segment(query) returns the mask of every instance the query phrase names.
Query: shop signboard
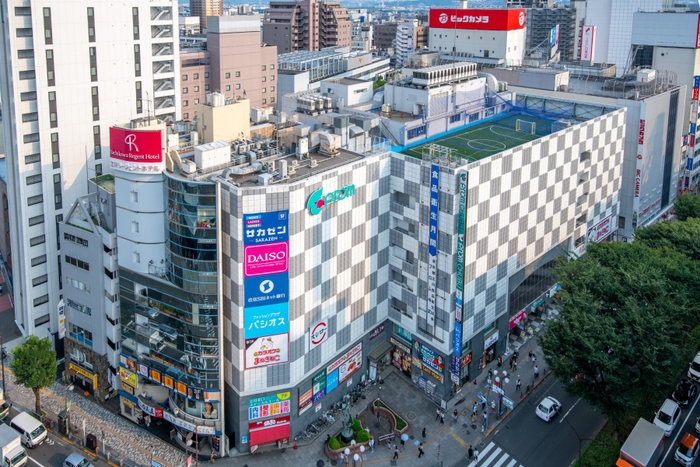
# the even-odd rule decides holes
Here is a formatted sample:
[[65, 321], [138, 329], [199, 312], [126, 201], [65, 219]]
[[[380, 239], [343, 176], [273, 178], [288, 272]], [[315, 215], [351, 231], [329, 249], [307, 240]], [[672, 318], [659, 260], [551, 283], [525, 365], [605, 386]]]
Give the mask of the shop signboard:
[[442, 374], [444, 369], [444, 363], [442, 357], [438, 353], [417, 341], [413, 344], [421, 358], [423, 365], [427, 366], [437, 373]]
[[521, 29], [525, 27], [526, 14], [524, 9], [473, 9], [475, 8], [461, 9], [431, 8], [429, 14], [429, 27], [432, 29], [463, 29], [478, 30], [507, 31]]
[[339, 381], [342, 382], [362, 367], [362, 352], [358, 352], [351, 357], [338, 368], [339, 377]]
[[161, 383], [161, 374], [159, 371], [152, 369], [150, 369], [150, 379], [158, 383]]
[[463, 319], [463, 296], [464, 274], [465, 242], [465, 236], [467, 185], [467, 173], [461, 173], [459, 176], [459, 200], [458, 223], [457, 261], [456, 284], [455, 317], [455, 321], [461, 323]]
[[509, 320], [509, 330], [511, 330], [517, 326], [521, 325], [525, 320], [527, 315], [525, 309], [523, 309]]
[[254, 420], [279, 415], [289, 414], [291, 411], [291, 392], [284, 392], [276, 394], [253, 398], [249, 399], [248, 403], [249, 413], [249, 420]]
[[342, 356], [335, 361], [327, 367], [327, 374], [329, 374], [336, 370], [353, 356], [358, 353], [362, 353], [362, 344], [361, 342], [349, 350]]
[[326, 391], [327, 395], [329, 393], [337, 387], [339, 383], [338, 374], [338, 370], [336, 370], [332, 372], [327, 374], [326, 385]]
[[65, 322], [66, 321], [65, 316], [65, 310], [64, 299], [60, 299], [57, 306], [58, 320], [58, 335], [59, 339], [63, 339], [65, 336], [66, 325]]
[[382, 334], [384, 333], [385, 329], [385, 323], [383, 323], [377, 326], [370, 332], [369, 337], [370, 342], [374, 340]]
[[311, 408], [312, 404], [312, 396], [313, 398], [312, 387], [299, 396], [299, 414], [300, 416]]
[[320, 213], [324, 206], [343, 200], [352, 196], [355, 194], [355, 185], [352, 184], [326, 194], [323, 193], [323, 186], [311, 194], [307, 202], [307, 207], [311, 215], [316, 215]]
[[407, 330], [399, 325], [395, 325], [395, 330], [396, 334], [404, 339], [409, 343], [413, 341], [412, 334], [412, 333]]
[[[119, 368], [120, 375], [120, 379], [125, 383], [134, 388], [137, 388], [137, 375], [123, 367]], [[92, 378], [92, 374], [90, 374], [89, 378]]]
[[288, 210], [251, 214], [245, 214], [243, 219], [244, 237], [244, 245], [250, 245], [272, 243], [283, 242], [288, 241], [289, 237], [288, 232]]
[[289, 272], [283, 273], [248, 277], [244, 279], [245, 307], [255, 307], [280, 303], [288, 302], [289, 298]]
[[458, 322], [455, 322], [454, 336], [453, 349], [453, 354], [457, 355], [461, 354], [462, 328], [462, 324]]
[[596, 26], [584, 25], [581, 29], [581, 41], [580, 60], [594, 62], [595, 52]]
[[499, 332], [497, 329], [495, 332], [486, 338], [485, 337], [484, 345], [484, 349], [488, 349], [491, 346], [496, 343], [499, 337]]
[[328, 339], [329, 335], [328, 323], [324, 319], [312, 325], [310, 332], [310, 349], [313, 349], [321, 344]]
[[289, 362], [289, 333], [270, 335], [245, 340], [245, 369], [251, 369], [276, 364]]
[[191, 432], [195, 432], [195, 429], [198, 435], [215, 435], [216, 431], [215, 427], [211, 426], [196, 425], [192, 423], [186, 421], [178, 417], [176, 417], [168, 411], [164, 411], [163, 415], [163, 419], [167, 420], [174, 425], [184, 429]]
[[597, 243], [603, 240], [607, 237], [612, 233], [611, 216], [608, 216], [602, 220], [594, 226], [588, 229], [587, 236], [589, 242], [595, 242]]
[[[69, 369], [72, 370], [91, 381], [92, 381], [93, 377], [93, 374], [87, 371], [72, 363], [69, 364]], [[125, 370], [126, 373], [129, 370]], [[136, 387], [135, 384], [134, 387]]]
[[403, 344], [403, 343], [392, 337], [390, 339], [390, 343], [391, 343], [400, 349], [406, 354], [410, 354], [411, 352], [410, 348]]
[[130, 129], [118, 127], [110, 127], [110, 167], [123, 171], [147, 173], [161, 173], [164, 167], [163, 154], [163, 130], [148, 130]]
[[249, 431], [285, 424], [290, 424], [290, 416], [283, 416], [281, 417], [277, 417], [264, 420], [260, 420], [253, 422], [249, 422]]
[[441, 383], [443, 382], [443, 375], [439, 373], [438, 373], [428, 366], [423, 362], [422, 369], [424, 373], [426, 373]]
[[244, 335], [245, 339], [269, 336], [269, 335], [287, 333], [289, 332], [289, 304], [287, 302], [277, 304], [244, 308], [244, 325], [245, 326]]
[[289, 247], [288, 242], [281, 242], [277, 243], [252, 245], [244, 247], [244, 274], [246, 278], [252, 276], [284, 273], [288, 271], [288, 251]]
[[317, 402], [326, 395], [326, 370], [324, 369], [314, 376], [312, 380], [313, 399], [313, 403]]
[[451, 358], [451, 373], [454, 375], [459, 375], [460, 369], [460, 358], [456, 355], [452, 355]]
[[428, 325], [432, 328], [434, 324], [436, 301], [437, 260], [438, 227], [439, 197], [439, 188], [440, 166], [432, 163], [430, 175], [430, 195], [428, 245], [428, 285], [427, 304], [426, 309]]
[[139, 398], [138, 403], [139, 408], [145, 413], [155, 418], [163, 418], [163, 414], [164, 412], [162, 408], [153, 407], [149, 405], [144, 402]]
[[467, 367], [471, 362], [472, 360], [472, 352], [469, 352], [467, 355], [463, 356], [460, 360], [460, 367], [463, 368]]

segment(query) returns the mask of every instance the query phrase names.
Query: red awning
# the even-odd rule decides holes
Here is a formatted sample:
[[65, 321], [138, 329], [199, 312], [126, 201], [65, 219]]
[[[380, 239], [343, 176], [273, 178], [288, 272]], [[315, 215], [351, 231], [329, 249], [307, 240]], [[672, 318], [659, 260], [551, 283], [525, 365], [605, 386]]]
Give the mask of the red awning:
[[275, 443], [279, 440], [288, 439], [291, 433], [290, 424], [283, 424], [263, 429], [251, 431], [250, 434], [250, 446]]

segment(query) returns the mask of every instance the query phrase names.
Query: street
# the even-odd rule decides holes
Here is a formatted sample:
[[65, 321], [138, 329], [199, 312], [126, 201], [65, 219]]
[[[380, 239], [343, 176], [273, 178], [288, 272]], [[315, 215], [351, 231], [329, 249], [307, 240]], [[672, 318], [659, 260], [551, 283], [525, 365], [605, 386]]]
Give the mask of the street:
[[[550, 467], [569, 467], [578, 456], [579, 448], [579, 436], [581, 441], [581, 449], [585, 449], [589, 439], [594, 437], [604, 420], [600, 413], [589, 406], [585, 401], [569, 395], [564, 390], [562, 385], [551, 376], [519, 405], [497, 429], [493, 436], [489, 437], [478, 448], [480, 452], [478, 466], [489, 467], [497, 465], [522, 466], [529, 467], [543, 465]], [[562, 411], [551, 422], [547, 423], [536, 416], [535, 411], [536, 407], [545, 396], [552, 396], [562, 404]]]
[[[674, 455], [677, 443], [679, 443], [681, 438], [686, 432], [700, 438], [700, 434], [695, 432], [695, 425], [698, 415], [697, 409], [700, 398], [696, 396], [695, 399], [688, 409], [682, 410], [679, 422], [669, 438], [665, 438], [664, 448], [664, 452], [661, 457], [662, 461], [659, 465], [663, 467], [678, 466], [679, 464], [674, 459]], [[649, 414], [648, 419], [653, 420], [653, 412]]]

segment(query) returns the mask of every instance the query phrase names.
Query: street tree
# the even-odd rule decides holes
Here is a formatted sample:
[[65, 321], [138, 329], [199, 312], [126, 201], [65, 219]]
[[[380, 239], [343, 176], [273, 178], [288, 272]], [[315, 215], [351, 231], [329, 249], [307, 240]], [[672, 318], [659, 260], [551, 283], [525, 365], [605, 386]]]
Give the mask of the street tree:
[[689, 261], [685, 256], [672, 250], [654, 250], [641, 243], [614, 243], [590, 244], [586, 255], [573, 261], [560, 260], [554, 268], [554, 275], [561, 288], [560, 319], [549, 322], [539, 341], [549, 367], [570, 393], [581, 397], [600, 409], [611, 421], [616, 431], [629, 415], [648, 415], [649, 408], [656, 405], [660, 396], [666, 392], [668, 382], [674, 380], [684, 357], [683, 337], [691, 324], [687, 318], [698, 310], [683, 287], [669, 276], [668, 272], [682, 267], [677, 264]]
[[700, 218], [700, 196], [696, 195], [685, 194], [678, 197], [674, 202], [674, 209], [678, 220], [684, 221], [689, 218]]
[[47, 338], [41, 339], [35, 336], [29, 336], [22, 344], [13, 349], [11, 367], [15, 375], [17, 383], [22, 385], [32, 390], [35, 396], [35, 407], [36, 413], [40, 414], [41, 410], [40, 389], [51, 386], [56, 379], [57, 367], [56, 353], [52, 349], [52, 344]]
[[[636, 230], [635, 235], [635, 241], [640, 242], [654, 249], [667, 248], [673, 249], [696, 261], [700, 261], [700, 242], [696, 239], [700, 238], [700, 216], [696, 217], [693, 216], [684, 221], [678, 222], [672, 222], [668, 221], [655, 223], [653, 225]], [[699, 199], [700, 196], [694, 196]]]

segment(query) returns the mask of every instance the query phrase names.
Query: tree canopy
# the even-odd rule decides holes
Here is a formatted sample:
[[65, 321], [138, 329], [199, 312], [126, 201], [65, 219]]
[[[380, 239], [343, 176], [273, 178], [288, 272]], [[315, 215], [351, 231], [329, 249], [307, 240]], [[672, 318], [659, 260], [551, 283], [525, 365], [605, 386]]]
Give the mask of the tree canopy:
[[[697, 303], [687, 281], [694, 283], [697, 267], [690, 258], [655, 237], [667, 227], [658, 227], [659, 231], [649, 233], [644, 240], [631, 243], [611, 243], [591, 244], [583, 257], [570, 261], [560, 260], [553, 270], [560, 287], [560, 318], [549, 322], [539, 341], [552, 372], [565, 384], [568, 392], [582, 397], [597, 407], [617, 426], [628, 416], [648, 415], [667, 391], [670, 383], [675, 380], [688, 356], [687, 333], [697, 325]], [[679, 236], [685, 235], [684, 227], [673, 230]], [[656, 244], [660, 248], [652, 248], [649, 244]]]
[[36, 413], [41, 414], [40, 393], [41, 389], [52, 385], [56, 378], [57, 368], [56, 354], [52, 349], [52, 344], [47, 338], [41, 339], [35, 336], [29, 336], [22, 344], [13, 349], [11, 367], [15, 375], [17, 383], [22, 385], [34, 391]]
[[678, 197], [674, 202], [674, 209], [678, 220], [683, 221], [687, 220], [689, 218], [700, 218], [700, 196], [696, 195], [690, 195], [686, 194]]

